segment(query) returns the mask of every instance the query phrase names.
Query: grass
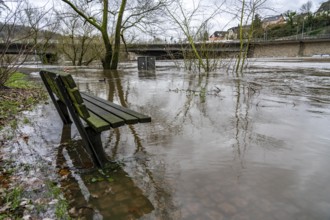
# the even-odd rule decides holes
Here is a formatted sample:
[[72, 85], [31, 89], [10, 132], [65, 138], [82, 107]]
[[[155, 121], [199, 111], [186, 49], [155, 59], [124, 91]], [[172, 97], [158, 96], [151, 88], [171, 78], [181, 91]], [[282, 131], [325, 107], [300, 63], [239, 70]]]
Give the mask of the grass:
[[62, 195], [61, 189], [55, 184], [50, 182], [47, 184], [50, 191], [50, 196], [57, 200], [58, 201], [55, 206], [55, 214], [57, 219], [71, 219], [69, 215], [68, 216], [68, 211], [67, 211], [69, 206], [67, 201]]
[[28, 80], [27, 75], [20, 73], [14, 73], [5, 84], [6, 88], [0, 89], [0, 132], [4, 126], [9, 126], [13, 129], [17, 128], [16, 118], [21, 111], [30, 109], [33, 106], [42, 100], [45, 100], [47, 96], [46, 94], [37, 83]]
[[[25, 189], [19, 184], [14, 186], [10, 186], [7, 183], [3, 188], [0, 184], [1, 191], [0, 189], [0, 220], [18, 219], [22, 219], [26, 209], [29, 209], [35, 215], [42, 213], [46, 213], [50, 206], [55, 206], [53, 208], [56, 219], [62, 220], [70, 220], [71, 218], [68, 213], [68, 208], [69, 206], [67, 201], [64, 197], [62, 193], [61, 189], [57, 184], [49, 180], [45, 183], [46, 187], [44, 191], [39, 191], [38, 194], [43, 202], [33, 202], [35, 201], [28, 196], [32, 193], [23, 190]], [[7, 173], [6, 178], [10, 179], [8, 171], [4, 172]], [[14, 169], [18, 169], [16, 166]], [[53, 203], [50, 201], [56, 201]], [[26, 168], [28, 169], [32, 167]], [[1, 171], [0, 174], [1, 177]]]
[[11, 75], [11, 76], [5, 84], [5, 86], [12, 88], [28, 89], [29, 88], [36, 88], [36, 84], [28, 80], [27, 79], [27, 75], [19, 72], [17, 72]]
[[20, 219], [23, 214], [23, 210], [21, 206], [21, 204], [23, 196], [23, 189], [22, 187], [18, 185], [17, 186], [13, 186], [12, 187], [10, 178], [12, 174], [15, 170], [17, 168], [12, 167], [7, 163], [1, 160], [0, 177], [0, 220], [5, 219]]
[[20, 204], [22, 196], [22, 193], [23, 191], [21, 187], [14, 187], [7, 195], [6, 199], [6, 203], [11, 205], [11, 209], [15, 209], [14, 210], [18, 208]]

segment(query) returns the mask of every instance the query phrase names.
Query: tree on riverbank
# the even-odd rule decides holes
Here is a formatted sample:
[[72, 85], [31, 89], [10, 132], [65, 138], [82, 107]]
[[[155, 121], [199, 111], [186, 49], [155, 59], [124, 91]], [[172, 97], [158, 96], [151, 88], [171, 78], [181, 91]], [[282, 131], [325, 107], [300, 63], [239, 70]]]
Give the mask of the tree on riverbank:
[[206, 44], [205, 37], [200, 51], [196, 47], [196, 39], [202, 35], [207, 31], [207, 26], [208, 22], [221, 12], [224, 1], [217, 4], [212, 4], [212, 10], [206, 18], [202, 16], [206, 10], [210, 10], [211, 6], [207, 5], [203, 5], [200, 0], [196, 2], [194, 0], [192, 4], [192, 9], [188, 11], [185, 9], [183, 1], [177, 1], [165, 8], [174, 26], [176, 26], [179, 31], [182, 32], [188, 43], [191, 48], [184, 48], [182, 49], [190, 52], [184, 52], [185, 59], [190, 61], [197, 62], [192, 64], [190, 62], [187, 69], [191, 70], [192, 65], [196, 67], [200, 70], [201, 67], [206, 73], [213, 69], [210, 65], [210, 58], [207, 52], [209, 48], [206, 48], [213, 45], [211, 44]]
[[160, 10], [162, 6], [171, 0], [140, 0], [132, 1], [122, 0], [114, 1], [104, 0], [100, 2], [93, 0], [79, 1], [81, 0], [61, 0], [68, 5], [86, 22], [90, 24], [101, 34], [103, 43], [105, 48], [105, 52], [102, 59], [103, 69], [117, 69], [119, 60], [119, 55], [121, 39], [124, 39], [123, 35], [125, 30], [131, 27], [137, 26], [137, 23], [141, 22], [146, 16], [148, 14], [156, 10]]
[[44, 7], [36, 7], [29, 2], [30, 1], [25, 0], [22, 6], [22, 10], [24, 14], [21, 23], [27, 27], [25, 31], [22, 31], [28, 36], [29, 40], [35, 47], [35, 53], [39, 54], [40, 60], [46, 65], [49, 61], [44, 54], [47, 54], [47, 51], [51, 50], [52, 46], [52, 42], [60, 35], [53, 31], [58, 29], [59, 23], [54, 17], [53, 9], [47, 9]]
[[[0, 53], [0, 89], [6, 88], [5, 84], [12, 74], [16, 72], [20, 65], [26, 61], [28, 54], [34, 51], [35, 44], [31, 43], [27, 44], [27, 40], [31, 35], [31, 33], [25, 31], [22, 21], [26, 19], [26, 15], [24, 11], [24, 2], [21, 1], [16, 4], [16, 6], [10, 9], [4, 5], [3, 1], [0, 1], [0, 5], [2, 18], [2, 22], [0, 24], [0, 40], [2, 43], [2, 49]], [[14, 46], [16, 50], [16, 54], [11, 54], [10, 49]], [[22, 46], [18, 43], [23, 43]]]
[[98, 4], [93, 1], [94, 0], [88, 1], [79, 1], [61, 0], [70, 6], [73, 10], [87, 22], [89, 23], [97, 29], [101, 34], [102, 38], [105, 48], [105, 52], [104, 56], [102, 60], [103, 68], [106, 69], [111, 69], [112, 54], [113, 56], [112, 51], [113, 47], [112, 46], [111, 40], [108, 33], [109, 19], [108, 13], [109, 9], [109, 1], [105, 0], [101, 3], [97, 5], [94, 6], [97, 7], [101, 7], [101, 11], [102, 15], [101, 18], [96, 17], [99, 12], [100, 14], [99, 10], [97, 13], [93, 13], [93, 10], [91, 9], [92, 5], [91, 3], [93, 3]]
[[72, 65], [77, 66], [88, 65], [95, 60], [100, 60], [102, 55], [100, 55], [104, 53], [104, 48], [102, 45], [101, 39], [99, 35], [95, 35], [93, 26], [86, 22], [70, 8], [60, 9], [56, 10], [56, 17], [58, 18], [60, 27], [59, 30], [61, 34], [58, 40], [57, 49], [60, 53], [64, 55], [65, 59], [71, 61]]
[[[258, 20], [257, 11], [261, 9], [263, 6], [268, 0], [255, 0], [251, 1], [243, 0], [241, 2], [240, 15], [239, 17], [240, 21], [239, 28], [239, 32], [240, 50], [237, 58], [235, 71], [238, 78], [239, 74], [239, 73], [243, 74], [243, 70], [247, 56], [248, 51], [249, 49], [249, 45], [255, 34], [256, 30], [258, 30], [260, 24], [258, 24]], [[244, 28], [247, 27], [248, 30], [245, 34]], [[251, 22], [249, 26], [248, 23]]]

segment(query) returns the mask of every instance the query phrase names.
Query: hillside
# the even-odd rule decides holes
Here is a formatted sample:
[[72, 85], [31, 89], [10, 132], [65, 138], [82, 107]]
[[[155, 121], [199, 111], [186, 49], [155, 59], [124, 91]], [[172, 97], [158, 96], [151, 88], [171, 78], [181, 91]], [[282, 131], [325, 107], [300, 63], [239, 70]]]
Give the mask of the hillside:
[[330, 11], [330, 0], [329, 1], [322, 3], [318, 10], [317, 9], [316, 13], [320, 13], [324, 11]]
[[287, 22], [280, 24], [268, 26], [266, 29], [255, 31], [259, 34], [254, 37], [257, 38], [262, 38], [267, 40], [278, 39], [286, 39], [306, 37], [325, 37], [330, 36], [330, 0], [323, 2], [315, 13], [298, 13], [289, 11], [283, 14]]
[[5, 23], [0, 22], [0, 40], [2, 41], [6, 41], [6, 39], [10, 39], [12, 43], [13, 42], [17, 39], [23, 40], [26, 39], [30, 39], [30, 40], [38, 36], [39, 39], [45, 38], [49, 39], [50, 38], [54, 39], [60, 37], [61, 35], [55, 32], [42, 30], [36, 30], [32, 28], [27, 26], [21, 25], [3, 24]]

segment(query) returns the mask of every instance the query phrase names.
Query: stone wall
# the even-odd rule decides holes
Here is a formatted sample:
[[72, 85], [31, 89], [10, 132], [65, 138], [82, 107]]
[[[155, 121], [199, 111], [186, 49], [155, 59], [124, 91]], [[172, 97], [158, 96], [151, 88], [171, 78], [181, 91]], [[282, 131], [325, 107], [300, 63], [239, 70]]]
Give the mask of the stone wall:
[[299, 50], [299, 44], [259, 44], [254, 46], [253, 55], [251, 56], [256, 57], [294, 57], [298, 56]]
[[319, 55], [330, 54], [330, 40], [325, 41], [319, 40], [321, 41], [313, 41], [279, 42], [261, 43], [257, 43], [251, 46], [251, 50], [250, 56], [255, 57], [301, 57], [305, 56], [306, 57], [310, 57], [314, 55]]
[[309, 43], [305, 43], [304, 52], [303, 56], [323, 55], [326, 54], [330, 55], [330, 42], [307, 42]]

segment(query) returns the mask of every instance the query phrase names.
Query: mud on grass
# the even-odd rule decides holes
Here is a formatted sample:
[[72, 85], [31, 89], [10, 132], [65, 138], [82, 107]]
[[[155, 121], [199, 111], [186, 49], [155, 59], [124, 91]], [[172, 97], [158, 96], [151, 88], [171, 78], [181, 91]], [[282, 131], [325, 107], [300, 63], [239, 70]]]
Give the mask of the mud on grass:
[[46, 92], [40, 88], [11, 88], [6, 87], [0, 89], [0, 132], [2, 128], [9, 125], [15, 127], [15, 120], [20, 112], [24, 110], [28, 110], [32, 108], [36, 104], [42, 100], [46, 100]]
[[[0, 87], [0, 219], [41, 219], [45, 218], [54, 219], [71, 219], [67, 214], [67, 203], [61, 194], [60, 186], [58, 184], [55, 170], [51, 171], [49, 165], [43, 163], [34, 165], [19, 162], [15, 160], [15, 156], [9, 156], [2, 150], [6, 148], [11, 144], [10, 140], [17, 135], [18, 127], [22, 122], [25, 124], [29, 123], [29, 119], [24, 117], [21, 113], [27, 110], [31, 110], [39, 103], [47, 100], [47, 93], [37, 84], [28, 80], [25, 74], [17, 73], [9, 84]], [[40, 174], [47, 172], [55, 173], [50, 178]]]
[[27, 219], [31, 220], [38, 219], [70, 219], [67, 211], [68, 205], [61, 193], [61, 190], [57, 183], [53, 181], [44, 179], [42, 180], [33, 176], [37, 168], [13, 163], [0, 159], [0, 219]]

